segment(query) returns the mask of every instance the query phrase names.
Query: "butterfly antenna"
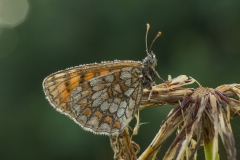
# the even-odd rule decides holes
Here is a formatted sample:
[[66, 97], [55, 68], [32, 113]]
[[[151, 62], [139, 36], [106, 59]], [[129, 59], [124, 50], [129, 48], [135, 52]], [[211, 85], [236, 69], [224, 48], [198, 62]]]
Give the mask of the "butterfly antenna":
[[147, 40], [148, 32], [150, 28], [150, 26], [147, 22], [147, 27], [145, 39], [146, 46], [146, 50], [147, 54], [149, 54], [148, 49]]
[[158, 32], [158, 33], [152, 42], [150, 48], [150, 52], [151, 50], [151, 49], [153, 45], [153, 44], [156, 40], [156, 39], [162, 35], [162, 32]]

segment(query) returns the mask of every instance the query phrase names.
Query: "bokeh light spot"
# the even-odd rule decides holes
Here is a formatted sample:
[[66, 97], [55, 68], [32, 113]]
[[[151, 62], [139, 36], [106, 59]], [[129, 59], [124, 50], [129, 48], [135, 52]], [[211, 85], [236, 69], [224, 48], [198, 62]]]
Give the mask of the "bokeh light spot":
[[0, 0], [0, 25], [6, 25], [15, 26], [19, 24], [24, 21], [27, 15], [29, 8], [29, 4], [27, 0]]

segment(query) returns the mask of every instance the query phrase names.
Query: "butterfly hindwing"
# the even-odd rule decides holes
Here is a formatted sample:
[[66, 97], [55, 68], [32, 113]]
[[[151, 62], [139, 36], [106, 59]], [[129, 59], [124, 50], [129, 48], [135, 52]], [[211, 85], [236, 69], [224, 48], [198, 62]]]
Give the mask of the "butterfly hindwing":
[[124, 67], [126, 68], [119, 69], [109, 73], [109, 74], [100, 76], [92, 79], [80, 85], [73, 90], [70, 97], [70, 106], [73, 116], [72, 118], [85, 129], [93, 132], [97, 134], [115, 134], [121, 132], [128, 124], [133, 117], [139, 105], [142, 95], [141, 72], [140, 68], [130, 67]]

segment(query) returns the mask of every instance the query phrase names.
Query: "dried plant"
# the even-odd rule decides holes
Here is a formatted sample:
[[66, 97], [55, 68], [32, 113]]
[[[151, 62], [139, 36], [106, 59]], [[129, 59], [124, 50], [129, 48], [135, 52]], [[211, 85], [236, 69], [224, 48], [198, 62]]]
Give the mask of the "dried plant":
[[172, 110], [164, 121], [162, 122], [160, 130], [145, 151], [137, 158], [140, 148], [136, 143], [132, 141], [132, 136], [137, 134], [139, 126], [139, 119], [137, 116], [137, 122], [132, 135], [130, 135], [127, 127], [124, 132], [117, 136], [110, 136], [111, 145], [115, 154], [114, 159], [135, 160], [133, 159], [146, 160], [154, 160], [161, 146], [172, 133], [177, 129], [177, 135], [165, 155], [163, 159], [197, 159], [197, 151], [199, 147], [204, 146], [206, 159], [219, 159], [218, 148], [218, 136], [219, 134], [227, 153], [228, 159], [232, 160], [236, 160], [236, 153], [235, 142], [230, 124], [230, 120], [238, 114], [240, 110], [240, 84], [221, 85], [215, 89], [207, 88], [200, 86], [196, 89], [190, 88], [182, 88], [197, 81], [192, 78], [188, 79], [187, 76], [182, 75], [174, 79], [159, 85], [154, 86], [152, 90], [144, 89], [143, 97], [139, 109], [144, 109], [153, 106], [157, 106], [167, 104], [178, 104], [176, 108]]

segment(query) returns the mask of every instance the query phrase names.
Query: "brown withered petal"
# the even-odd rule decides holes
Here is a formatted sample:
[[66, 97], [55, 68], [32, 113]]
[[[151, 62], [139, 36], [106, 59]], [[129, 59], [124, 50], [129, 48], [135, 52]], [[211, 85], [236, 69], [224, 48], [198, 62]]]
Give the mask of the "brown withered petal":
[[[232, 160], [236, 160], [236, 153], [235, 142], [232, 131], [230, 123], [230, 119], [239, 114], [240, 110], [240, 84], [232, 84], [230, 85], [223, 85], [216, 88], [217, 89], [199, 87], [199, 88], [193, 90], [192, 94], [182, 94], [183, 98], [180, 100], [180, 104], [174, 109], [171, 112], [168, 116], [162, 123], [161, 127], [158, 133], [152, 142], [146, 150], [142, 154], [139, 159], [156, 159], [156, 154], [164, 142], [173, 132], [177, 128], [178, 128], [176, 137], [172, 144], [169, 148], [164, 157], [164, 159], [183, 159], [184, 157], [190, 159], [195, 159], [196, 157], [197, 149], [203, 144], [207, 144], [211, 141], [213, 141], [213, 154], [212, 156], [214, 160], [218, 154], [218, 136], [219, 134], [227, 153], [228, 159]], [[167, 103], [177, 98], [175, 96], [172, 100], [170, 95], [165, 102], [163, 99], [162, 103]], [[158, 97], [156, 93], [155, 95], [150, 98], [151, 101], [157, 101], [160, 96]]]

